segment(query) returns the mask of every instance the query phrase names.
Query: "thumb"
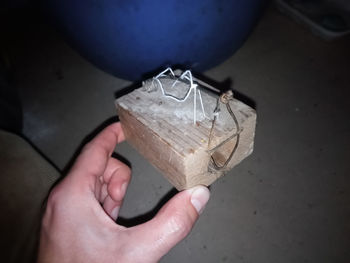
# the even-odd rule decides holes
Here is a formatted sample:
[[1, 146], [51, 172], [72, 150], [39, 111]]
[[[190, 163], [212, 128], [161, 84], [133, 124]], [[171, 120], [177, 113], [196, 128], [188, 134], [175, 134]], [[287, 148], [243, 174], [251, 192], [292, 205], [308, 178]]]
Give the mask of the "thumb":
[[133, 256], [141, 256], [144, 260], [146, 254], [150, 262], [157, 261], [173, 247], [188, 235], [197, 219], [199, 215], [203, 210], [210, 197], [210, 193], [207, 187], [201, 186], [196, 186], [196, 187], [183, 191], [175, 195], [171, 200], [167, 202], [152, 220], [143, 224], [130, 229], [132, 237], [134, 236], [138, 247], [137, 251], [133, 251]]

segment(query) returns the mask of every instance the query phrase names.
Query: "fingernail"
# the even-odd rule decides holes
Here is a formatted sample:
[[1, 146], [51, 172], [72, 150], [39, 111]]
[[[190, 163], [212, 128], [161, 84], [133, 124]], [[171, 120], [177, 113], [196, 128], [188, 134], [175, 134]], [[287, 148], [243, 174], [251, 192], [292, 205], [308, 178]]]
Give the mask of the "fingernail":
[[122, 184], [121, 189], [121, 194], [124, 196], [125, 195], [128, 184], [127, 182], [126, 182]]
[[115, 221], [117, 219], [120, 208], [121, 207], [116, 207], [112, 210], [111, 215], [111, 216]]
[[191, 196], [191, 202], [194, 207], [198, 213], [199, 214], [201, 214], [203, 211], [209, 199], [210, 195], [210, 193], [207, 187], [202, 186], [198, 186], [194, 188], [194, 189]]

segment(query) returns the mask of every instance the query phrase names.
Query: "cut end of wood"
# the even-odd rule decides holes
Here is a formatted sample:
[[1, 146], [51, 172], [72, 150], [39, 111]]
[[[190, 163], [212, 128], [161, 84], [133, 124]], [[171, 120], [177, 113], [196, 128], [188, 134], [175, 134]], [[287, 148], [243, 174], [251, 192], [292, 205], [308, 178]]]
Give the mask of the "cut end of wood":
[[[165, 96], [163, 91], [157, 86], [148, 87], [153, 84], [149, 81], [144, 84], [149, 86], [144, 86], [116, 100], [119, 118], [127, 141], [166, 177], [171, 184], [179, 190], [187, 189], [197, 185], [204, 185], [208, 186], [252, 153], [254, 144], [254, 137], [256, 121], [256, 113], [252, 108], [235, 99], [229, 100], [229, 107], [232, 111], [234, 119], [225, 105], [220, 105], [219, 114], [215, 115], [217, 108], [217, 98], [210, 94], [203, 92], [195, 94], [196, 90], [187, 95], [187, 101], [180, 102]], [[167, 92], [171, 92], [174, 87], [174, 79], [163, 79], [163, 85]], [[175, 97], [186, 96], [186, 83], [175, 84], [181, 85], [182, 89], [177, 87]], [[197, 119], [194, 124], [192, 119], [194, 114]], [[200, 100], [198, 94], [202, 94]]]

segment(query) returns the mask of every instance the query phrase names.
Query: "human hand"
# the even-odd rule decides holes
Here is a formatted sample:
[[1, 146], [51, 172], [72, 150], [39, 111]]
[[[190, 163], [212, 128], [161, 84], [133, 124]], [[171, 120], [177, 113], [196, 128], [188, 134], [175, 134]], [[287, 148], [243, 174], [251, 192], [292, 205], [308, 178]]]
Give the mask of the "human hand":
[[165, 204], [153, 219], [143, 224], [130, 228], [126, 228], [115, 223], [130, 179], [130, 169], [124, 164], [111, 156], [117, 143], [124, 141], [124, 135], [119, 122], [109, 126], [84, 147], [68, 175], [51, 191], [42, 223], [38, 262], [156, 262], [188, 234], [202, 211], [209, 198], [209, 190], [203, 186], [199, 186], [180, 192]]

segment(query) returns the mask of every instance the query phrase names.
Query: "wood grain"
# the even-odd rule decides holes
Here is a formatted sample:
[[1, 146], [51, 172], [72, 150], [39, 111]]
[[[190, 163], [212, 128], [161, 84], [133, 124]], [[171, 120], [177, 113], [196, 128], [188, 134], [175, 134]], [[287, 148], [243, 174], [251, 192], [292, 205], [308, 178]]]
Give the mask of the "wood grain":
[[[229, 115], [223, 113], [221, 122], [227, 122], [226, 127], [214, 127], [212, 140], [208, 147], [208, 141], [212, 123], [211, 119], [199, 121], [195, 124], [177, 119], [176, 116], [163, 115], [156, 110], [152, 111], [157, 105], [161, 105], [166, 98], [159, 96], [150, 97], [147, 92], [140, 88], [116, 100], [118, 113], [127, 141], [166, 177], [173, 186], [180, 190], [186, 189], [194, 186], [200, 184], [208, 186], [253, 152], [256, 117], [256, 113], [252, 108], [235, 99], [229, 103], [237, 119], [241, 129], [240, 136], [240, 141], [236, 151], [231, 160], [223, 171], [216, 171], [209, 168], [211, 160], [211, 155], [208, 151], [236, 132], [232, 120]], [[235, 143], [236, 137], [225, 144], [212, 154], [219, 164], [225, 162], [231, 151]]]

